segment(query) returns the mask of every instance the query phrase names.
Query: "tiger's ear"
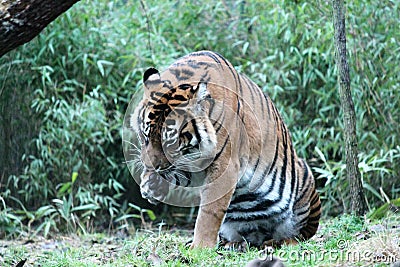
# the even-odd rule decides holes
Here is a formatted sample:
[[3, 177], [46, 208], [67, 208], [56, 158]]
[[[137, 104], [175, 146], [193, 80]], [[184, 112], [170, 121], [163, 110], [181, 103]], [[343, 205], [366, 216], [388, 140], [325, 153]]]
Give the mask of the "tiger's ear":
[[146, 89], [151, 89], [152, 86], [157, 84], [161, 83], [161, 79], [160, 74], [158, 70], [154, 68], [150, 68], [146, 70], [143, 75], [143, 82]]

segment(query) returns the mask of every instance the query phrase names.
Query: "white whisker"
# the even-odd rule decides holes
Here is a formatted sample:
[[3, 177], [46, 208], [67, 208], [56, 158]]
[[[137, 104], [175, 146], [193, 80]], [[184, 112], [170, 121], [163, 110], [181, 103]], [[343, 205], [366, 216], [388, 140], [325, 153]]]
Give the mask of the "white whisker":
[[127, 140], [123, 140], [123, 142], [125, 142], [132, 146], [137, 150], [140, 151], [140, 148], [134, 143]]

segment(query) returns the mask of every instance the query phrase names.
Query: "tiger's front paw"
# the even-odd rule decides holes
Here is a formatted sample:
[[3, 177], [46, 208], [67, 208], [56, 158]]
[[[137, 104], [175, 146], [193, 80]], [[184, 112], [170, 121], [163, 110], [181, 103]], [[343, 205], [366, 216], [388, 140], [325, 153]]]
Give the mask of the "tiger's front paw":
[[156, 173], [147, 173], [144, 175], [142, 175], [142, 181], [140, 186], [142, 197], [146, 199], [151, 203], [154, 204], [158, 204], [159, 202], [163, 202], [169, 191], [169, 182], [164, 178]]
[[196, 238], [190, 245], [190, 249], [199, 248], [215, 248], [216, 246], [216, 241], [212, 240], [200, 240], [196, 241]]

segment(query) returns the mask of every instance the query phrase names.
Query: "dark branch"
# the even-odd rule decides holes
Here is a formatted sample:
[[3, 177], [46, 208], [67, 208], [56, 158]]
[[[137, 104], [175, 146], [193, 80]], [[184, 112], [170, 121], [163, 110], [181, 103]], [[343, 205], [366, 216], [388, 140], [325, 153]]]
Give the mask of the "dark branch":
[[66, 0], [62, 1], [46, 0], [4, 0], [0, 2], [0, 57], [9, 51], [31, 40], [41, 32], [48, 24], [54, 20], [61, 14], [68, 10], [73, 5], [80, 0]]

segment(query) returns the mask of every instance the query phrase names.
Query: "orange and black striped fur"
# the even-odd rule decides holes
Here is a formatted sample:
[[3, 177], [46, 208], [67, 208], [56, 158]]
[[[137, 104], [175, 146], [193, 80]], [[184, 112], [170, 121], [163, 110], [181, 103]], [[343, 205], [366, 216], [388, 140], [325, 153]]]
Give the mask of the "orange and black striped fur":
[[143, 171], [141, 175], [141, 191], [143, 196], [153, 203], [164, 200], [166, 196], [175, 186], [190, 187], [195, 177], [201, 180], [200, 193], [200, 207], [196, 222], [192, 247], [214, 247], [217, 243], [218, 235], [230, 242], [241, 242], [245, 241], [251, 245], [258, 246], [266, 242], [282, 242], [308, 239], [316, 233], [321, 212], [320, 200], [315, 188], [314, 178], [308, 165], [303, 159], [298, 158], [292, 144], [289, 132], [276, 108], [270, 99], [257, 85], [244, 75], [239, 74], [228, 61], [218, 54], [210, 51], [201, 51], [190, 54], [179, 59], [160, 74], [156, 69], [152, 68], [144, 72], [144, 96], [130, 120], [133, 130], [137, 132], [141, 142], [141, 161], [143, 165]]

